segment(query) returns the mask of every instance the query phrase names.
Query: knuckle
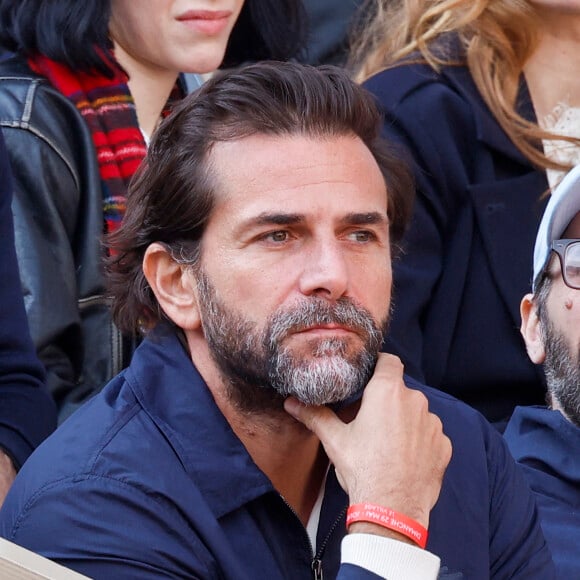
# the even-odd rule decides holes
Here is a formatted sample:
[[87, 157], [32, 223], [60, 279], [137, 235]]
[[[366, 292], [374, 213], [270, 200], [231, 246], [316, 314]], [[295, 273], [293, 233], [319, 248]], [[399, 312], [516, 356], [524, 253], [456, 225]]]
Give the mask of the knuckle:
[[429, 406], [427, 397], [420, 391], [413, 389], [408, 389], [408, 395], [412, 403], [419, 411], [424, 412], [428, 412], [428, 408]]
[[396, 356], [388, 353], [380, 353], [377, 363], [377, 371], [382, 374], [390, 375], [391, 374], [396, 373], [402, 376], [404, 368], [404, 366], [400, 359]]
[[451, 441], [446, 435], [445, 437], [446, 458], [446, 464], [447, 462], [448, 464], [452, 457], [453, 451], [453, 446]]
[[432, 421], [434, 428], [437, 432], [442, 434], [446, 439], [448, 439], [446, 435], [444, 435], [444, 427], [442, 422], [439, 416], [431, 412], [430, 413], [429, 413]]

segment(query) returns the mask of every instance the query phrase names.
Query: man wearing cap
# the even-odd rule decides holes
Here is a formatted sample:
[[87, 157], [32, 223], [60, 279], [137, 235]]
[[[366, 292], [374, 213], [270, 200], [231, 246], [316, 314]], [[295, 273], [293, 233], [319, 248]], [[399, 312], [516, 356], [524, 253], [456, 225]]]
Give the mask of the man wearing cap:
[[547, 387], [547, 408], [533, 407], [517, 407], [504, 434], [513, 455], [522, 466], [536, 496], [544, 530], [561, 578], [580, 578], [580, 553], [578, 548], [580, 536], [580, 165], [569, 172], [552, 195], [540, 224], [534, 250], [533, 293], [525, 295], [521, 302], [522, 332], [530, 359], [535, 363], [544, 365]]

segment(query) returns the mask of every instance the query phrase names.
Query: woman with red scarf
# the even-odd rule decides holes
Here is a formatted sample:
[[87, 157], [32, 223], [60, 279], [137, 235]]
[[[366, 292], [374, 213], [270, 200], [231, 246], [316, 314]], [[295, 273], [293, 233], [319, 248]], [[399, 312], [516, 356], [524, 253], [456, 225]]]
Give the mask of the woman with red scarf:
[[112, 324], [101, 271], [102, 235], [114, 231], [123, 217], [127, 185], [146, 152], [148, 139], [173, 102], [186, 92], [183, 73], [208, 73], [221, 66], [235, 66], [247, 61], [270, 58], [284, 60], [297, 53], [302, 37], [301, 3], [290, 0], [90, 0], [0, 0], [0, 45], [14, 55], [0, 63], [0, 127], [4, 135], [14, 176], [14, 211], [16, 243], [22, 283], [31, 332], [38, 353], [47, 370], [48, 384], [63, 419], [126, 365], [134, 347], [133, 337], [122, 336]]

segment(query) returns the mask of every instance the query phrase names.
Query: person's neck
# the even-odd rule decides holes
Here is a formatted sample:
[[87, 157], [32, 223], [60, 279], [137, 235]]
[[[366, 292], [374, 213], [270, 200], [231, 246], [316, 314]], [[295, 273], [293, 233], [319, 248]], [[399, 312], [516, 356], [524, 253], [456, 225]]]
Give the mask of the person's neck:
[[255, 463], [268, 477], [275, 488], [298, 516], [305, 527], [320, 491], [328, 466], [328, 459], [317, 437], [310, 432], [282, 411], [278, 415], [242, 414], [223, 400], [217, 403], [235, 433], [242, 442]]
[[115, 44], [115, 57], [129, 76], [128, 86], [134, 101], [140, 128], [150, 138], [160, 121], [161, 115], [178, 77], [177, 72], [145, 65], [134, 59], [119, 46]]
[[545, 14], [540, 15], [543, 25], [542, 33], [538, 46], [524, 67], [524, 72], [539, 123], [548, 115], [551, 114], [556, 106], [562, 103], [574, 107], [580, 107], [580, 76], [578, 72], [580, 68], [580, 17], [574, 14], [555, 13], [547, 9]]
[[193, 362], [209, 388], [218, 407], [256, 464], [270, 480], [275, 488], [295, 512], [305, 526], [310, 516], [326, 474], [328, 466], [328, 459], [317, 437], [283, 410], [269, 410], [263, 413], [241, 411], [232, 401], [222, 377], [208, 351], [205, 341], [192, 343], [188, 340]]

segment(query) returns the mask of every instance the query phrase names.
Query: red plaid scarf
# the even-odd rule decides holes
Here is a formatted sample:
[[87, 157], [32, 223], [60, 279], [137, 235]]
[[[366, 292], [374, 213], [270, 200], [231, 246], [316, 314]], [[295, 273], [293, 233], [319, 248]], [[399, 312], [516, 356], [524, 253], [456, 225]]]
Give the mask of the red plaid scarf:
[[[65, 66], [43, 56], [39, 56], [29, 59], [29, 66], [36, 72], [46, 77], [54, 87], [72, 102], [81, 113], [91, 132], [96, 151], [102, 185], [105, 233], [109, 233], [117, 229], [121, 222], [126, 208], [126, 198], [129, 182], [146, 154], [147, 147], [138, 123], [134, 101], [127, 85], [127, 75], [120, 69], [115, 70], [114, 78], [108, 78], [98, 73], [90, 74], [75, 72]], [[169, 102], [177, 96], [174, 91]], [[163, 114], [168, 113], [167, 107]]]

